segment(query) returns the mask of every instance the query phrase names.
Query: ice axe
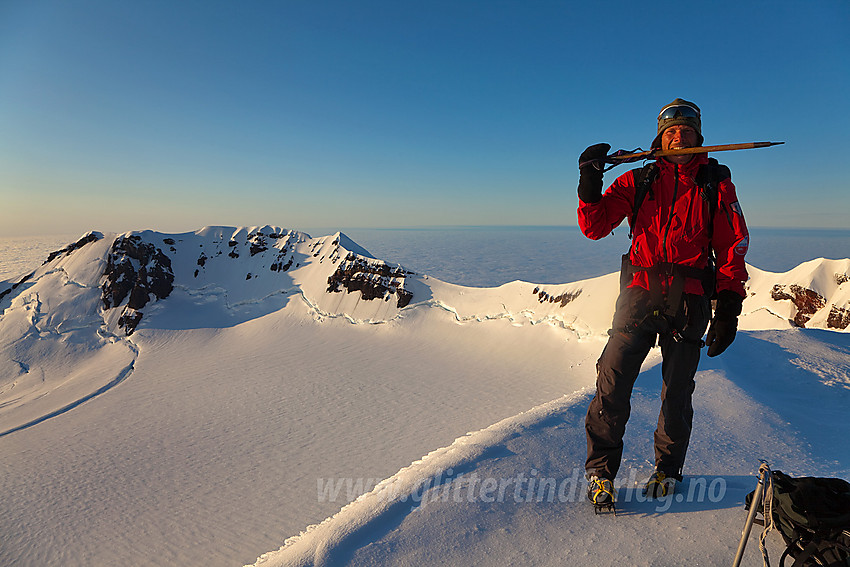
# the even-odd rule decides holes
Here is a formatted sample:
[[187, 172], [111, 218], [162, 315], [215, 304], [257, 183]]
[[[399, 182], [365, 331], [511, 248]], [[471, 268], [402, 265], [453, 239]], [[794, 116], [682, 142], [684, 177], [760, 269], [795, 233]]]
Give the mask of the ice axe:
[[[619, 150], [603, 158], [590, 160], [579, 164], [580, 168], [592, 163], [598, 169], [605, 171], [623, 163], [629, 163], [642, 160], [648, 160], [668, 156], [696, 154], [724, 151], [764, 148], [786, 143], [765, 141], [763, 142], [756, 142], [695, 147], [665, 150], [658, 148], [647, 150], [638, 149], [632, 150]], [[611, 164], [607, 169], [604, 164]]]

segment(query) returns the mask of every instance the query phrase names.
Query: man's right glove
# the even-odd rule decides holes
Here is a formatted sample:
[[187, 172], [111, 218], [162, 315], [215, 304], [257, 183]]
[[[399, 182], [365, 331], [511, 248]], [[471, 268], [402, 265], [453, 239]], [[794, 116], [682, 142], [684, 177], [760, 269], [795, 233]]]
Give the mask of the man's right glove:
[[600, 160], [606, 156], [612, 147], [606, 143], [601, 143], [590, 146], [583, 152], [579, 158], [579, 164], [587, 163], [582, 167], [580, 167], [580, 177], [578, 187], [578, 195], [581, 201], [587, 203], [594, 203], [600, 201], [602, 196], [603, 175], [602, 166], [604, 165], [602, 161], [594, 162], [591, 160]]
[[730, 290], [722, 290], [718, 294], [714, 317], [709, 328], [705, 343], [709, 347], [707, 355], [711, 357], [719, 355], [731, 345], [736, 335], [738, 318], [742, 309], [743, 297]]

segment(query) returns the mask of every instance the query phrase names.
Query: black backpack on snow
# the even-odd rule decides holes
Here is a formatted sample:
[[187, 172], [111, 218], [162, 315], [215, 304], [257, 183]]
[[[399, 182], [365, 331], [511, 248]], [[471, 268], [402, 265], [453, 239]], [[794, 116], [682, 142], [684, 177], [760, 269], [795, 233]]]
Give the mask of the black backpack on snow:
[[[787, 547], [780, 558], [780, 566], [784, 567], [786, 558], [791, 557], [794, 561], [791, 567], [811, 567], [815, 566], [850, 567], [850, 483], [840, 478], [825, 478], [809, 477], [793, 478], [779, 471], [771, 471], [772, 501], [773, 524], [780, 533]], [[753, 492], [747, 496], [747, 509], [751, 504]]]

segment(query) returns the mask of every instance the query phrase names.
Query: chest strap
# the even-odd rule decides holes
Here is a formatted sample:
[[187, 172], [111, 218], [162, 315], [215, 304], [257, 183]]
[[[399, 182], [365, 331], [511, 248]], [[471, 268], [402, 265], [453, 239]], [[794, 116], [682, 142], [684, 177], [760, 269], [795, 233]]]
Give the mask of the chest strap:
[[[699, 280], [703, 286], [704, 293], [710, 297], [711, 292], [714, 288], [715, 271], [712, 267], [701, 268], [668, 262], [662, 262], [650, 267], [635, 266], [631, 261], [629, 253], [622, 256], [621, 274], [620, 278], [621, 290], [631, 284], [635, 273], [646, 271], [652, 307], [652, 311], [657, 311], [659, 315], [675, 316], [681, 304], [686, 277]], [[662, 283], [668, 280], [671, 282], [665, 297]]]

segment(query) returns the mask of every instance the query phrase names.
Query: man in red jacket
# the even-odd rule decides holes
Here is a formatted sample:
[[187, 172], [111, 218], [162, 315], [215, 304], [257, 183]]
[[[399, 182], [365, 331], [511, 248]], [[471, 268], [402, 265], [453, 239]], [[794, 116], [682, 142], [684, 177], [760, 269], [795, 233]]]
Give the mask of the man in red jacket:
[[[628, 255], [624, 257], [620, 291], [609, 340], [597, 363], [597, 390], [586, 415], [588, 497], [596, 506], [614, 503], [613, 481], [620, 465], [633, 385], [651, 348], [658, 342], [662, 355], [662, 405], [654, 437], [656, 469], [644, 488], [648, 497], [661, 497], [673, 492], [682, 472], [693, 421], [692, 397], [703, 334], [711, 319], [706, 341], [708, 357], [721, 354], [734, 340], [748, 276], [744, 262], [749, 236], [728, 169], [701, 153], [660, 158], [650, 170], [638, 168], [620, 175], [603, 194], [601, 161], [610, 149], [609, 144], [597, 144], [586, 149], [580, 158], [578, 223], [584, 234], [591, 239], [603, 238], [628, 217], [633, 241]], [[653, 148], [672, 149], [702, 146], [701, 113], [696, 104], [678, 98], [660, 111]], [[640, 180], [646, 180], [646, 193], [635, 214], [635, 197]], [[716, 292], [717, 302], [712, 320], [710, 298]]]

